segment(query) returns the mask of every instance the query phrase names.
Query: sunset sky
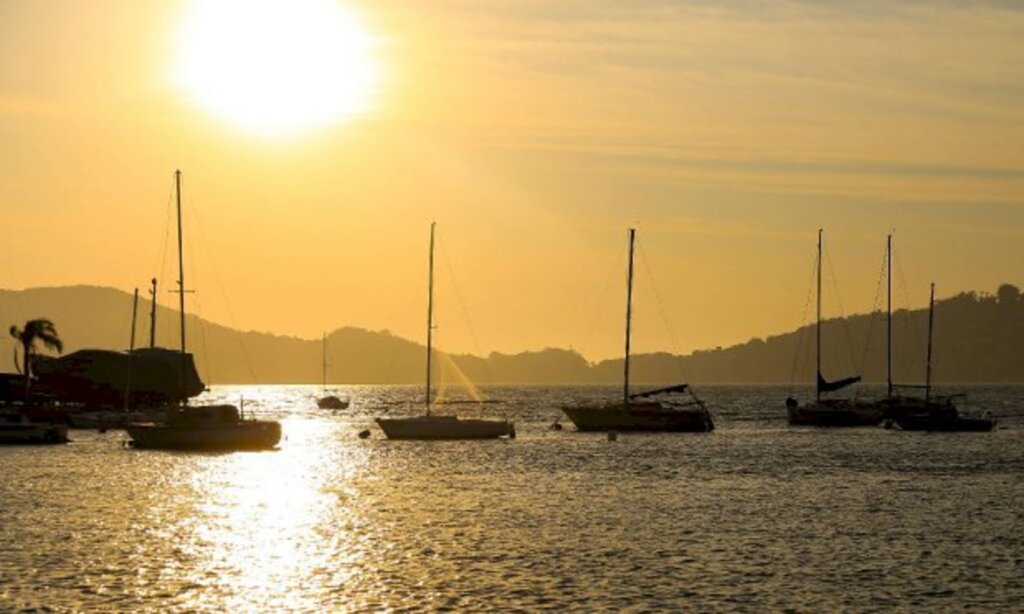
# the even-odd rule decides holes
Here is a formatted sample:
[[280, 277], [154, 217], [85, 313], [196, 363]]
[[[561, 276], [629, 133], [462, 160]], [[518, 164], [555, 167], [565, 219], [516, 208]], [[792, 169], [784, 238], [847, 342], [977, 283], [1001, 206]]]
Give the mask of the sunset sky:
[[931, 280], [941, 296], [1024, 281], [1024, 9], [1011, 2], [698, 2], [577, 0], [190, 2], [0, 0], [0, 204], [4, 262], [0, 288], [82, 284], [132, 289], [158, 274], [165, 290], [177, 279], [170, 211], [174, 168], [183, 171], [191, 310], [229, 326], [310, 337], [347, 324], [424, 339], [428, 223], [438, 223], [437, 344], [446, 350], [480, 352], [572, 347], [594, 360], [620, 353], [627, 226], [639, 228], [635, 349], [683, 351], [725, 345], [790, 329], [804, 322], [817, 228], [823, 228], [838, 286], [827, 285], [826, 310], [832, 314], [866, 312], [875, 302], [886, 234], [894, 229], [898, 268], [896, 306], [923, 307]]

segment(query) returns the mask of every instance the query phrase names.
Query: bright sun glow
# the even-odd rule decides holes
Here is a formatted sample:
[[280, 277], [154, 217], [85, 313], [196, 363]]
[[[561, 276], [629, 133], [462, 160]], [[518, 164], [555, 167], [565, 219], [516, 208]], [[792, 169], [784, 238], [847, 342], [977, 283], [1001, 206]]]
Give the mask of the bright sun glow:
[[343, 120], [368, 109], [380, 73], [374, 53], [374, 40], [352, 11], [331, 0], [195, 0], [179, 29], [173, 79], [200, 107], [245, 130], [267, 136], [286, 136]]

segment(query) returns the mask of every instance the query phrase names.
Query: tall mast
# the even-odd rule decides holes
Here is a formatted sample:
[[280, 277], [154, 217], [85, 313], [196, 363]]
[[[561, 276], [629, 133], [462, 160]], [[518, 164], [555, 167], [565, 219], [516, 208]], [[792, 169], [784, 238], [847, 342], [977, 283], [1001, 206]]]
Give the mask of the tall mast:
[[628, 231], [629, 242], [627, 288], [626, 315], [625, 344], [624, 376], [623, 401], [624, 407], [629, 407], [630, 358], [631, 330], [632, 294], [633, 284], [635, 229], [631, 228]]
[[931, 378], [932, 363], [933, 341], [934, 305], [935, 285], [933, 282], [931, 285], [929, 309], [928, 332], [927, 358], [926, 367], [925, 399], [926, 403], [930, 400]]
[[130, 407], [130, 397], [132, 381], [132, 362], [135, 345], [136, 329], [136, 322], [138, 303], [138, 287], [134, 291], [130, 340], [124, 398], [124, 408], [126, 412]]
[[179, 377], [180, 381], [182, 401], [186, 399], [185, 388], [185, 374], [187, 370], [186, 339], [186, 330], [185, 323], [186, 319], [185, 306], [185, 282], [183, 260], [182, 210], [181, 203], [181, 170], [175, 170], [175, 185], [177, 216], [177, 233], [178, 253], [179, 275], [178, 284], [180, 319], [180, 346], [181, 360]]
[[149, 345], [151, 349], [155, 347], [156, 321], [157, 293], [157, 280], [154, 276], [151, 281], [151, 287], [150, 291], [151, 297], [150, 326], [150, 334]]
[[886, 259], [887, 265], [887, 396], [892, 398], [893, 390], [892, 365], [892, 234], [887, 236], [887, 255]]
[[821, 338], [822, 328], [821, 324], [822, 286], [822, 239], [823, 231], [819, 228], [817, 248], [818, 249], [817, 262], [817, 306], [816, 329], [816, 377], [815, 382], [816, 400], [820, 400], [821, 391], [818, 381], [821, 377]]
[[426, 413], [428, 416], [430, 412], [431, 392], [431, 366], [432, 344], [433, 316], [433, 296], [434, 274], [434, 259], [435, 227], [436, 223], [432, 222], [430, 228], [430, 242], [428, 276], [428, 302], [427, 325], [426, 370], [426, 384], [425, 399]]

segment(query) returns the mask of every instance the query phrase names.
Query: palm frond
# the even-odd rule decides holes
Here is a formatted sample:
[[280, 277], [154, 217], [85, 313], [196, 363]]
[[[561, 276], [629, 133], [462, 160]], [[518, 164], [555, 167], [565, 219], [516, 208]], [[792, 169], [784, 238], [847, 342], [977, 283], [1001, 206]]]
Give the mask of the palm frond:
[[37, 339], [42, 342], [44, 346], [51, 350], [55, 350], [59, 353], [62, 353], [63, 349], [63, 341], [56, 335], [56, 331], [50, 332], [45, 332], [41, 331], [36, 336]]

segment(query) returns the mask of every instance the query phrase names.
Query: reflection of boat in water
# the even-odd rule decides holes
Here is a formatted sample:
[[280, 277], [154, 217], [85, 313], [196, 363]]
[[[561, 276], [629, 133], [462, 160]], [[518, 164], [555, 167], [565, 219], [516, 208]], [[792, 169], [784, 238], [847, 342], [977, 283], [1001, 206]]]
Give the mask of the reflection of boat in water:
[[22, 414], [13, 412], [0, 414], [0, 444], [7, 445], [54, 444], [62, 444], [68, 442], [66, 425], [47, 422], [34, 422]]
[[419, 416], [396, 418], [378, 418], [376, 422], [389, 439], [418, 440], [462, 440], [495, 439], [505, 436], [515, 438], [514, 424], [506, 420], [465, 419], [452, 415], [439, 415], [431, 413], [432, 398], [431, 393], [431, 371], [433, 316], [434, 223], [432, 222], [430, 236], [426, 362], [427, 367], [426, 380], [425, 413]]
[[[317, 399], [317, 407], [321, 409], [339, 410], [348, 408], [350, 404], [348, 400], [342, 399], [336, 395], [327, 394]], [[327, 384], [328, 355], [327, 352], [327, 338], [325, 333], [322, 339], [322, 389], [324, 393], [328, 393]]]
[[[135, 447], [144, 448], [196, 450], [244, 450], [273, 448], [279, 442], [281, 434], [280, 424], [275, 421], [248, 420], [243, 418], [238, 409], [230, 405], [209, 405], [205, 406], [194, 406], [168, 407], [165, 420], [158, 423], [132, 423], [125, 427]], [[185, 297], [186, 290], [184, 273], [181, 204], [180, 171], [175, 171], [175, 189], [177, 209], [177, 228], [179, 277], [178, 282], [180, 325], [180, 351], [177, 355], [180, 361], [177, 380], [182, 400], [187, 399], [187, 373], [192, 359], [186, 352]]]
[[[633, 269], [635, 230], [629, 229], [629, 256], [627, 286], [627, 299], [623, 398], [621, 403], [593, 406], [562, 407], [563, 411], [580, 431], [635, 431], [658, 432], [709, 432], [715, 430], [712, 417], [702, 401], [694, 395], [690, 387], [683, 384], [636, 394], [629, 393]], [[674, 400], [684, 393], [690, 396], [684, 400]]]
[[992, 431], [996, 425], [996, 420], [987, 415], [971, 416], [963, 414], [956, 405], [956, 399], [965, 399], [967, 395], [932, 396], [931, 391], [931, 383], [934, 313], [935, 302], [934, 297], [935, 287], [932, 283], [930, 295], [928, 329], [928, 337], [924, 391], [924, 398], [891, 396], [883, 402], [885, 417], [887, 426], [894, 424], [907, 431], [980, 432]]
[[789, 425], [798, 426], [840, 427], [875, 426], [882, 422], [883, 416], [882, 408], [876, 403], [852, 399], [822, 398], [823, 394], [838, 391], [860, 381], [860, 376], [847, 377], [836, 381], [828, 381], [823, 377], [821, 367], [822, 327], [821, 311], [822, 299], [822, 231], [818, 231], [817, 267], [816, 367], [816, 385], [814, 402], [802, 404], [792, 397], [785, 400]]
[[247, 419], [241, 416], [238, 409], [231, 405], [210, 405], [194, 407], [182, 407], [170, 410], [162, 423], [150, 424], [135, 423], [125, 426], [134, 447], [150, 449], [195, 450], [264, 450], [273, 448], [280, 442], [281, 428], [279, 422]]

